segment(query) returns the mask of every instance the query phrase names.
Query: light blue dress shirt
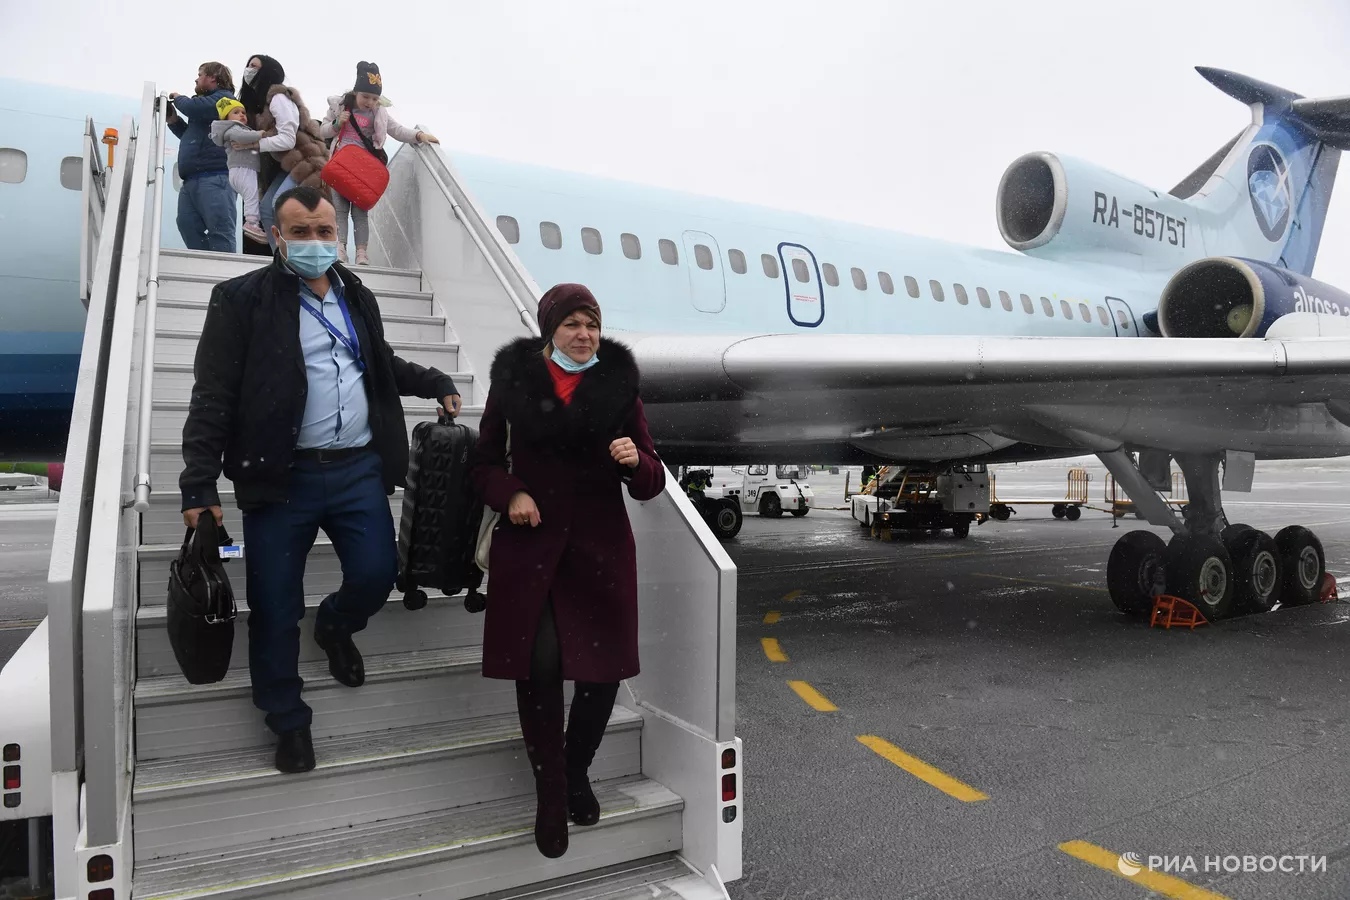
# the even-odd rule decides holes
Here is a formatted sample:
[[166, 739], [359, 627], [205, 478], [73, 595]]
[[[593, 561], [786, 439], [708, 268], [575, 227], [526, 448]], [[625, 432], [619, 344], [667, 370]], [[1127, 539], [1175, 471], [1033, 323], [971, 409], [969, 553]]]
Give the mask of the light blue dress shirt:
[[[364, 385], [364, 372], [345, 345], [329, 332], [317, 318], [302, 308], [299, 312], [299, 332], [308, 383], [305, 407], [296, 449], [337, 449], [363, 446], [371, 441], [368, 401]], [[298, 279], [301, 299], [322, 312], [329, 322], [351, 337], [338, 300], [343, 289], [340, 279], [329, 273], [329, 291], [321, 300], [303, 279]]]

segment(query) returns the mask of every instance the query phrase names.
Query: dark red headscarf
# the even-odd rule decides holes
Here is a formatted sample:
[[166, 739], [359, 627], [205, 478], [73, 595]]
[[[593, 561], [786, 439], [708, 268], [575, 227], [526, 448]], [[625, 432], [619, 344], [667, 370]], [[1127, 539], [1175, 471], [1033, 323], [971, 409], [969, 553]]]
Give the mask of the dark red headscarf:
[[545, 293], [539, 302], [538, 321], [543, 339], [549, 342], [558, 328], [571, 313], [583, 308], [593, 313], [597, 320], [601, 321], [601, 311], [598, 303], [588, 288], [581, 284], [563, 283], [554, 286]]

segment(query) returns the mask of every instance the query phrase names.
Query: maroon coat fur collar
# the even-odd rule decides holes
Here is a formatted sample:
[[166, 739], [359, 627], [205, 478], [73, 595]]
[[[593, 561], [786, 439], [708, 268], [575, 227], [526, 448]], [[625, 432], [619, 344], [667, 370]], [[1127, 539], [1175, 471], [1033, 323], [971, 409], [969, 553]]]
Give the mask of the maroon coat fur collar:
[[499, 349], [490, 370], [492, 396], [499, 401], [512, 428], [512, 439], [534, 444], [548, 443], [576, 449], [607, 444], [622, 434], [622, 429], [639, 395], [639, 373], [635, 359], [628, 347], [602, 337], [597, 352], [600, 361], [585, 373], [569, 405], [564, 405], [557, 395], [542, 352], [545, 342], [535, 338], [524, 338], [512, 342]]

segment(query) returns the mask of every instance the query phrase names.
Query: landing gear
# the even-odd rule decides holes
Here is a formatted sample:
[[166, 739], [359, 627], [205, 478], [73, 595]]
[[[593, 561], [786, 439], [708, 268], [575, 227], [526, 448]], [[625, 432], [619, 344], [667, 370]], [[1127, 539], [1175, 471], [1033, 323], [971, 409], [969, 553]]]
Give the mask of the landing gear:
[[1120, 451], [1100, 456], [1133, 497], [1135, 515], [1158, 522], [1166, 515], [1175, 535], [1167, 545], [1153, 532], [1133, 531], [1122, 537], [1112, 550], [1107, 571], [1108, 588], [1115, 606], [1130, 615], [1146, 615], [1162, 592], [1190, 602], [1211, 622], [1229, 615], [1269, 611], [1281, 602], [1292, 606], [1318, 600], [1325, 570], [1325, 557], [1321, 544], [1310, 530], [1295, 525], [1284, 529], [1274, 538], [1244, 523], [1228, 525], [1221, 506], [1219, 477], [1220, 456], [1177, 455], [1177, 461], [1185, 475], [1190, 502], [1181, 521], [1157, 496], [1126, 453]]
[[1279, 551], [1284, 573], [1284, 601], [1290, 605], [1303, 605], [1317, 600], [1325, 568], [1325, 556], [1321, 543], [1311, 531], [1299, 526], [1289, 526], [1279, 532], [1274, 541]]
[[1134, 616], [1147, 616], [1157, 595], [1165, 592], [1165, 556], [1167, 547], [1161, 538], [1151, 532], [1136, 531], [1127, 533], [1114, 546], [1109, 557], [1107, 571], [1108, 589], [1113, 602], [1123, 613]]

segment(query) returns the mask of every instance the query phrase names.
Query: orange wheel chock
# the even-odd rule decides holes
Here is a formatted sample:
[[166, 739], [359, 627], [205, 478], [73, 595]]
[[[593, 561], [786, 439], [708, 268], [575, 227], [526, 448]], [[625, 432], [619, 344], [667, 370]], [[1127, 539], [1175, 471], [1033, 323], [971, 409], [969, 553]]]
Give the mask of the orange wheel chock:
[[1156, 597], [1152, 612], [1150, 627], [1161, 625], [1168, 629], [1175, 625], [1193, 630], [1197, 625], [1207, 624], [1209, 622], [1195, 605], [1181, 598], [1170, 595], [1163, 594]]
[[1320, 601], [1324, 603], [1335, 601], [1339, 601], [1338, 585], [1334, 576], [1329, 573], [1324, 573], [1320, 589]]

